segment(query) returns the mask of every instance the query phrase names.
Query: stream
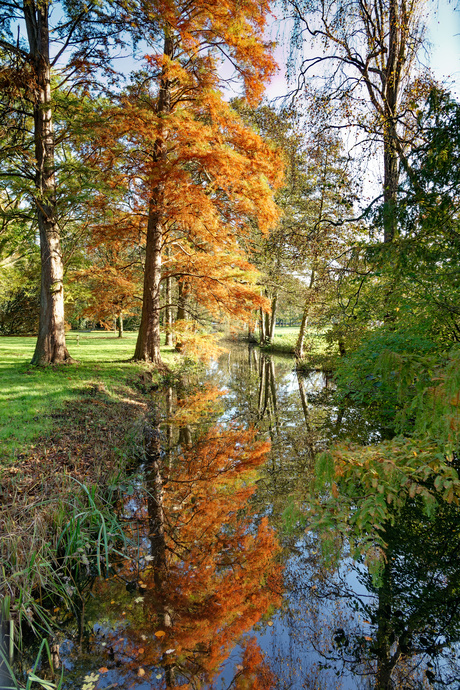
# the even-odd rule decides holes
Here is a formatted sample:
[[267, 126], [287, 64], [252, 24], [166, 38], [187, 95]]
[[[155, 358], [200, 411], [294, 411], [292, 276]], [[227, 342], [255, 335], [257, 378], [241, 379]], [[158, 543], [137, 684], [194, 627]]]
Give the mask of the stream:
[[323, 372], [297, 373], [293, 358], [270, 357], [249, 346], [225, 344], [228, 349], [198, 382], [190, 376], [178, 385], [155, 393], [151, 412], [145, 427], [145, 453], [141, 466], [120, 503], [129, 539], [130, 559], [116, 563], [116, 575], [96, 580], [86, 598], [79, 629], [59, 641], [59, 657], [64, 669], [64, 690], [195, 688], [225, 690], [404, 688], [460, 688], [460, 569], [459, 565], [460, 523], [458, 507], [447, 504], [431, 522], [415, 504], [404, 509], [403, 522], [388, 527], [386, 561], [377, 583], [362, 559], [352, 560], [341, 535], [335, 535], [339, 557], [325, 562], [321, 552], [320, 535], [308, 529], [308, 496], [314, 479], [315, 455], [338, 439], [348, 438], [363, 445], [379, 441], [382, 432], [358, 410], [337, 407], [333, 397], [333, 384]]

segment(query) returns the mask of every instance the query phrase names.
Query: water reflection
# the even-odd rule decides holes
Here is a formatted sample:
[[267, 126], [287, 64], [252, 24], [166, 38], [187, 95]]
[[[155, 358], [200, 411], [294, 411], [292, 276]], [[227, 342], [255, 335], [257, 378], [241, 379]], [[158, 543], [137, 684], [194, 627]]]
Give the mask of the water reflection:
[[[435, 516], [428, 518], [421, 504], [415, 500], [405, 507], [394, 524], [387, 522], [384, 535], [387, 544], [378, 578], [370, 573], [363, 560], [355, 561], [347, 557], [348, 545], [337, 533], [336, 547], [343, 557], [337, 566], [326, 567], [319, 555], [321, 534], [310, 532], [298, 546], [298, 554], [289, 562], [285, 579], [287, 589], [288, 611], [282, 621], [285, 626], [292, 624], [296, 630], [291, 632], [292, 656], [300, 655], [303, 649], [315, 650], [314, 664], [323, 677], [338, 676], [341, 680], [338, 687], [387, 689], [398, 688], [459, 687], [460, 676], [459, 655], [460, 618], [460, 573], [458, 556], [460, 547], [460, 517], [458, 507], [451, 504], [440, 503]], [[308, 673], [303, 655], [304, 672]], [[317, 687], [329, 687], [326, 683]]]
[[[160, 426], [160, 415], [155, 411], [146, 419], [144, 484], [140, 497], [126, 499], [126, 513], [139, 552], [117, 572], [117, 577], [97, 584], [93, 591], [99, 610], [92, 609], [91, 617], [99, 620], [98, 632], [91, 642], [93, 654], [98, 652], [99, 663], [121, 686], [134, 687], [148, 681], [150, 687], [211, 687], [218, 676], [236, 688], [273, 688], [275, 679], [255, 638], [246, 634], [263, 618], [267, 620], [281, 602], [282, 569], [276, 535], [267, 518], [249, 504], [256, 487], [255, 480], [270, 448], [269, 440], [256, 439], [256, 429], [231, 422], [215, 423], [222, 391], [209, 384], [191, 390], [184, 380], [175, 390], [169, 390], [164, 398], [167, 416]], [[101, 626], [101, 605], [112, 604], [110, 624]]]
[[[380, 431], [363, 418], [359, 410], [336, 406], [330, 383], [321, 372], [297, 373], [292, 359], [267, 357], [252, 348], [236, 347], [210, 368], [202, 382], [183, 381], [160, 393], [146, 422], [144, 466], [138, 494], [125, 498], [124, 511], [134, 544], [131, 561], [119, 565], [117, 576], [96, 584], [86, 608], [88, 639], [84, 653], [72, 652], [70, 641], [61, 649], [68, 669], [65, 688], [77, 688], [84, 671], [102, 668], [99, 688], [190, 688], [304, 689], [326, 690], [460, 687], [458, 659], [460, 588], [460, 519], [456, 505], [441, 503], [429, 519], [415, 495], [396, 518], [385, 522], [385, 545], [378, 581], [363, 559], [352, 560], [349, 549], [354, 536], [343, 526], [337, 530], [328, 518], [330, 496], [324, 495], [324, 522], [311, 531], [308, 508], [317, 452], [342, 435], [366, 444], [380, 437]], [[327, 536], [329, 561], [323, 557], [322, 545]], [[371, 531], [365, 537], [370, 543], [377, 537]], [[353, 488], [359, 492], [359, 476]]]

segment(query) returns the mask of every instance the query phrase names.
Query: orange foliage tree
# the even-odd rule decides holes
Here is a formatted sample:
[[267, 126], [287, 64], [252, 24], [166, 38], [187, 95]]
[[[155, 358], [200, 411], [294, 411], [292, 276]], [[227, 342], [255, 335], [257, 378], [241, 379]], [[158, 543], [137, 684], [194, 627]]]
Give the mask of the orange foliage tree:
[[99, 321], [107, 328], [112, 327], [114, 320], [117, 320], [119, 338], [123, 336], [123, 318], [139, 311], [142, 280], [142, 263], [138, 246], [129, 246], [113, 237], [104, 237], [104, 226], [100, 225], [92, 229], [96, 231], [85, 249], [85, 259], [88, 265], [75, 271], [72, 280], [84, 286], [89, 294], [81, 316]]
[[145, 244], [145, 262], [142, 317], [134, 358], [160, 364], [160, 284], [166, 274], [162, 269], [162, 258], [166, 245], [174, 252], [175, 274], [186, 276], [189, 285], [207, 305], [225, 310], [244, 318], [250, 306], [266, 306], [256, 290], [249, 288], [255, 273], [247, 263], [242, 247], [242, 238], [249, 233], [253, 221], [265, 232], [277, 219], [277, 210], [272, 198], [273, 189], [280, 183], [282, 165], [279, 154], [246, 126], [221, 95], [218, 54], [226, 56], [227, 62], [235, 67], [244, 84], [247, 96], [253, 101], [261, 96], [264, 81], [273, 73], [275, 65], [263, 36], [269, 0], [249, 0], [244, 3], [232, 0], [221, 3], [149, 0], [145, 22], [154, 26], [156, 40], [161, 35], [162, 49], [147, 58], [147, 68], [121, 97], [119, 103], [103, 113], [104, 129], [100, 128], [92, 154], [93, 163], [110, 171], [113, 185], [125, 184], [134, 225], [141, 227]]

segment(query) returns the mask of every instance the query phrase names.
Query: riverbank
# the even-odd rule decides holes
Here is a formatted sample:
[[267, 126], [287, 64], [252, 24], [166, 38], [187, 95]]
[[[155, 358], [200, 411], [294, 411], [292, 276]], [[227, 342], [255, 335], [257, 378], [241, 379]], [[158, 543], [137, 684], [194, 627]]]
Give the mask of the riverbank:
[[[70, 354], [76, 360], [75, 364], [41, 368], [31, 367], [30, 362], [35, 345], [35, 337], [0, 337], [0, 415], [2, 422], [0, 433], [0, 460], [4, 465], [14, 462], [36, 438], [46, 436], [61, 425], [55, 415], [61, 411], [64, 405], [75, 403], [79, 398], [95, 391], [104, 392], [108, 399], [120, 402], [131, 399], [134, 390], [138, 390], [146, 367], [140, 364], [129, 361], [134, 351], [137, 333], [128, 333], [121, 339], [108, 332], [97, 332], [79, 333], [71, 332], [66, 336]], [[176, 358], [173, 349], [164, 347], [161, 353], [166, 364], [172, 367]], [[151, 374], [151, 385], [160, 382], [158, 374]]]
[[[329, 343], [324, 332], [311, 328], [307, 329], [304, 346], [305, 355], [303, 360], [297, 360], [296, 365], [298, 369], [313, 370], [323, 370], [330, 371], [334, 370], [339, 354], [337, 345]], [[268, 345], [260, 346], [257, 340], [256, 343], [262, 352], [277, 354], [295, 355], [296, 351], [296, 346], [299, 333], [299, 327], [276, 327], [272, 342]]]
[[[136, 333], [127, 333], [122, 340], [107, 332], [71, 333], [67, 335], [68, 349], [76, 363], [44, 368], [31, 367], [29, 363], [35, 346], [35, 338], [0, 337], [0, 478], [1, 482], [0, 519], [2, 534], [0, 557], [4, 565], [0, 578], [0, 598], [13, 625], [16, 645], [25, 622], [40, 635], [51, 631], [50, 604], [72, 609], [78, 589], [76, 579], [82, 571], [103, 573], [124, 536], [113, 513], [113, 502], [130, 466], [142, 450], [143, 421], [148, 411], [151, 391], [161, 385], [162, 377], [144, 365], [128, 361], [134, 350]], [[177, 365], [177, 357], [171, 348], [164, 348], [162, 353], [165, 363], [172, 368]]]

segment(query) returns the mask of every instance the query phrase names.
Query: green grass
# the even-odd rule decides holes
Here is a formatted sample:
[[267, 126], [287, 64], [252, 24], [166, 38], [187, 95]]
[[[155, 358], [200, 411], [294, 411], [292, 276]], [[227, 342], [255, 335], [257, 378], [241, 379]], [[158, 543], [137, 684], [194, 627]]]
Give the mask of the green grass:
[[[299, 327], [276, 327], [274, 337], [271, 345], [263, 348], [264, 351], [273, 352], [281, 352], [294, 354], [296, 344], [299, 332]], [[311, 356], [317, 356], [325, 353], [327, 344], [322, 333], [315, 329], [307, 329], [305, 348], [307, 360]]]
[[[36, 438], [50, 431], [53, 423], [52, 415], [58, 413], [68, 401], [75, 400], [94, 386], [103, 385], [109, 396], [115, 399], [122, 394], [129, 380], [146, 367], [127, 361], [133, 355], [137, 334], [129, 332], [121, 339], [111, 332], [95, 332], [83, 333], [69, 332], [67, 336], [67, 346], [76, 363], [42, 368], [33, 367], [29, 364], [37, 341], [34, 337], [0, 337], [0, 459], [12, 462]], [[166, 364], [171, 365], [175, 357], [172, 348], [163, 348], [162, 355]]]

